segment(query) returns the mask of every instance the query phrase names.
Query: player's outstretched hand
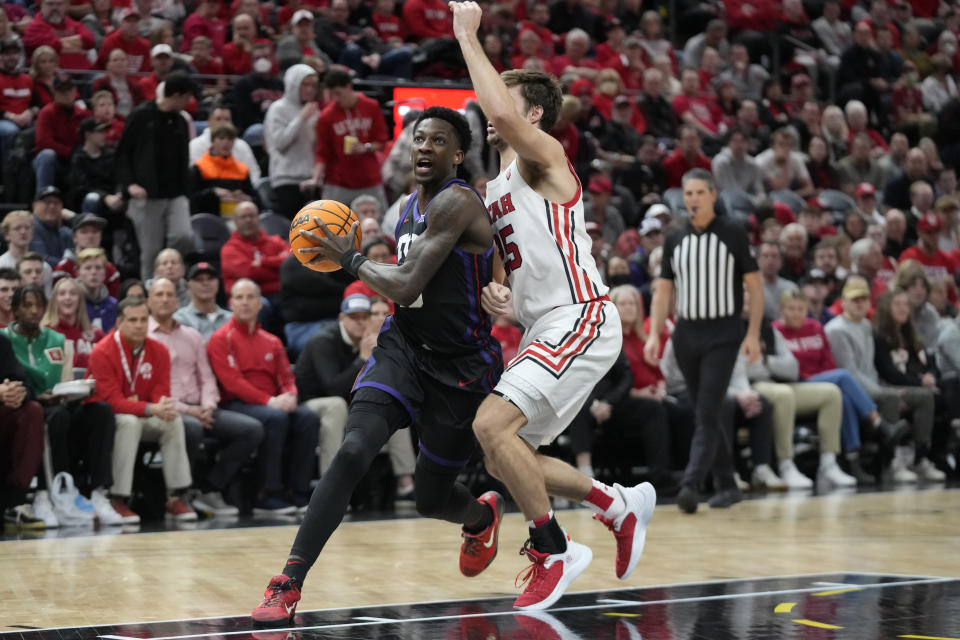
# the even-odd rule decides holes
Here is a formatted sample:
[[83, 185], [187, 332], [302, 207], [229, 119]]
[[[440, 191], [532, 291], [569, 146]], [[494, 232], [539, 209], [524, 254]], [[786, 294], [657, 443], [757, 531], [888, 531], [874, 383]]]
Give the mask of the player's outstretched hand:
[[497, 282], [490, 282], [483, 290], [481, 296], [481, 302], [485, 311], [496, 318], [506, 318], [513, 321], [513, 309], [512, 305], [511, 292], [509, 288]]
[[476, 35], [481, 22], [482, 15], [482, 11], [478, 3], [471, 1], [464, 2], [450, 2], [448, 5], [453, 13], [453, 29], [455, 37], [459, 40], [467, 37]]
[[321, 232], [320, 234], [310, 231], [300, 230], [298, 235], [308, 238], [315, 246], [297, 249], [301, 255], [315, 255], [310, 261], [311, 263], [326, 260], [339, 264], [343, 254], [355, 246], [357, 233], [359, 229], [359, 222], [355, 222], [345, 236], [339, 236], [332, 232], [322, 219], [313, 215], [313, 220]]

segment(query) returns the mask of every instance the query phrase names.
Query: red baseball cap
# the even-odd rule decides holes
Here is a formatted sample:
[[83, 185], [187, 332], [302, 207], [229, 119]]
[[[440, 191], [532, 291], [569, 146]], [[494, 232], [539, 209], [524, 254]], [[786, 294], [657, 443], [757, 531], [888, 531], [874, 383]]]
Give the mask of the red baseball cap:
[[590, 178], [588, 185], [587, 190], [592, 192], [601, 193], [610, 193], [612, 190], [612, 184], [609, 179], [601, 175], [596, 175]]
[[917, 230], [921, 232], [936, 231], [940, 231], [942, 227], [942, 222], [940, 218], [936, 213], [928, 212], [920, 218], [917, 224]]
[[775, 217], [780, 224], [784, 226], [791, 223], [796, 222], [796, 217], [792, 209], [787, 204], [780, 202], [776, 202], [773, 206]]
[[876, 190], [874, 186], [870, 183], [866, 182], [861, 182], [856, 188], [856, 196], [861, 197], [865, 195], [876, 196]]

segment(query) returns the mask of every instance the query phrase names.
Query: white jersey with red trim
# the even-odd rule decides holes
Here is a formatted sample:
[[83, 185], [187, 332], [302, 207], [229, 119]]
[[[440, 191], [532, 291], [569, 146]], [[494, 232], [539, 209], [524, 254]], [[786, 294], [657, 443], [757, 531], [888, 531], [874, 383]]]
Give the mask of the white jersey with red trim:
[[485, 201], [494, 233], [494, 237], [509, 280], [516, 319], [527, 328], [532, 327], [536, 320], [551, 310], [561, 306], [586, 303], [605, 295], [607, 291], [591, 253], [591, 240], [586, 231], [581, 185], [577, 177], [577, 192], [570, 201], [560, 204], [548, 201], [524, 181], [514, 160], [505, 170], [487, 184]]

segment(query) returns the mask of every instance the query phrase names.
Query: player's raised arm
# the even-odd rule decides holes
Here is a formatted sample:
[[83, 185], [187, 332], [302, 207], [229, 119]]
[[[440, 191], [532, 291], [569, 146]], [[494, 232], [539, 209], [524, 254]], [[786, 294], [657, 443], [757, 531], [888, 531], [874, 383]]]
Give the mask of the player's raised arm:
[[[369, 260], [353, 247], [358, 222], [346, 236], [338, 236], [330, 232], [322, 235], [302, 230], [300, 234], [307, 237], [317, 246], [299, 249], [300, 253], [317, 255], [316, 260], [328, 260], [341, 264], [348, 272], [357, 277], [379, 293], [403, 306], [409, 306], [414, 303], [452, 250], [457, 246], [466, 231], [474, 224], [487, 225], [486, 212], [482, 203], [473, 192], [463, 188], [450, 188], [441, 192], [431, 206], [430, 223], [423, 235], [411, 244], [407, 257], [401, 265], [383, 264]], [[325, 228], [320, 218], [315, 218], [321, 229]]]
[[564, 152], [559, 142], [537, 125], [542, 115], [542, 107], [534, 106], [527, 115], [519, 113], [506, 85], [488, 59], [477, 36], [482, 14], [481, 7], [474, 1], [463, 2], [450, 2], [449, 6], [453, 14], [454, 34], [460, 44], [479, 103], [488, 120], [507, 143], [524, 161], [547, 167], [556, 164], [565, 167], [566, 163]]

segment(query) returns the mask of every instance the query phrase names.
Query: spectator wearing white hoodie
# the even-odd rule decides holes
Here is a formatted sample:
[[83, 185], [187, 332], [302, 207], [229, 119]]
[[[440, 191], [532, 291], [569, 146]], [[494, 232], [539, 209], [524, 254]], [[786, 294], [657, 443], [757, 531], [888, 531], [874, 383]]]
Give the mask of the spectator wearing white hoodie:
[[320, 109], [315, 100], [319, 83], [317, 72], [310, 66], [303, 64], [295, 64], [284, 73], [284, 94], [282, 98], [271, 104], [266, 113], [264, 124], [264, 140], [269, 156], [269, 174], [274, 193], [277, 213], [292, 219], [297, 212], [313, 195], [315, 184], [312, 180], [314, 161], [314, 124]]

